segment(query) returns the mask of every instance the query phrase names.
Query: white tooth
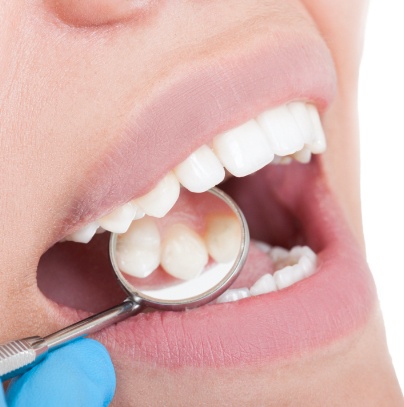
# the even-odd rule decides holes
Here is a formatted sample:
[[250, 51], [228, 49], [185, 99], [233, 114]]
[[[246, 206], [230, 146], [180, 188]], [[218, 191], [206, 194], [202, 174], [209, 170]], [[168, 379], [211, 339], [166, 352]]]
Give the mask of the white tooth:
[[264, 133], [258, 124], [255, 120], [250, 120], [244, 124], [214, 138], [213, 143], [213, 149], [223, 165], [233, 176], [242, 177], [248, 175], [264, 167], [273, 160], [274, 154]]
[[274, 278], [271, 274], [267, 273], [268, 274], [265, 274], [256, 281], [250, 289], [251, 296], [255, 296], [272, 292], [277, 290], [276, 284]]
[[117, 208], [110, 213], [99, 219], [99, 225], [106, 230], [115, 233], [125, 233], [128, 229], [133, 219], [136, 214], [137, 208], [132, 202], [129, 202]]
[[219, 160], [209, 147], [204, 145], [193, 153], [184, 161], [175, 168], [174, 172], [181, 184], [191, 192], [204, 192], [218, 184], [224, 179], [225, 173], [224, 169]]
[[292, 102], [287, 105], [296, 123], [300, 130], [304, 140], [305, 144], [311, 144], [314, 140], [314, 129], [313, 124], [308, 111], [306, 103], [302, 102]]
[[291, 266], [287, 266], [282, 269], [275, 272], [273, 276], [277, 287], [279, 290], [290, 286], [299, 281], [303, 280], [309, 274], [298, 264], [296, 264]]
[[309, 148], [307, 147], [303, 147], [303, 149], [298, 151], [297, 152], [293, 154], [293, 158], [297, 161], [304, 164], [309, 163], [311, 159], [311, 152]]
[[279, 247], [275, 246], [274, 248], [273, 246], [269, 254], [273, 262], [276, 263], [280, 261], [282, 261], [288, 258], [289, 256], [289, 252], [288, 250], [281, 247]]
[[250, 293], [248, 289], [249, 288], [241, 288], [239, 289], [230, 289], [226, 291], [216, 299], [217, 304], [218, 303], [222, 303], [231, 302], [237, 301], [241, 299], [250, 297]]
[[136, 203], [141, 209], [147, 215], [159, 218], [165, 216], [174, 205], [179, 197], [180, 189], [180, 184], [173, 172], [170, 172], [147, 194], [135, 200]]
[[313, 125], [313, 141], [307, 146], [310, 148], [311, 152], [315, 154], [319, 154], [325, 152], [326, 148], [326, 140], [324, 132], [318, 112], [314, 105], [306, 105]]
[[161, 265], [167, 273], [179, 279], [188, 280], [197, 276], [201, 273], [208, 262], [209, 256], [203, 240], [199, 235], [187, 226], [182, 224], [175, 224], [170, 227], [166, 233], [162, 243], [161, 256]]
[[138, 208], [135, 215], [133, 219], [134, 220], [142, 219], [146, 214], [139, 208]]
[[315, 263], [312, 262], [308, 256], [304, 255], [299, 259], [298, 264], [301, 269], [302, 269], [304, 276], [304, 277], [308, 277], [314, 273], [315, 271]]
[[275, 154], [282, 156], [292, 154], [303, 148], [304, 142], [303, 136], [292, 115], [292, 114], [285, 104], [276, 108], [264, 112], [257, 117], [257, 120], [259, 124], [264, 131], [269, 141], [271, 147]]
[[220, 263], [230, 262], [235, 260], [239, 250], [241, 238], [241, 230], [238, 222], [234, 216], [218, 215], [210, 216], [207, 221], [205, 237], [205, 241], [208, 252], [213, 259]]
[[66, 242], [67, 241], [72, 241], [82, 243], [88, 243], [92, 238], [95, 234], [99, 226], [100, 225], [96, 222], [92, 222], [81, 229], [65, 237]]
[[284, 288], [288, 287], [292, 285], [297, 281], [293, 266], [287, 266], [282, 269], [275, 272], [273, 276], [275, 282], [278, 289], [280, 290]]
[[271, 246], [265, 242], [256, 240], [252, 240], [252, 242], [254, 245], [256, 247], [262, 252], [266, 254], [269, 254], [271, 250]]
[[118, 237], [116, 252], [117, 260], [120, 270], [135, 277], [144, 278], [148, 276], [159, 266], [160, 260], [160, 236], [159, 231], [155, 222], [151, 217], [145, 217], [144, 218], [133, 222], [126, 233]]

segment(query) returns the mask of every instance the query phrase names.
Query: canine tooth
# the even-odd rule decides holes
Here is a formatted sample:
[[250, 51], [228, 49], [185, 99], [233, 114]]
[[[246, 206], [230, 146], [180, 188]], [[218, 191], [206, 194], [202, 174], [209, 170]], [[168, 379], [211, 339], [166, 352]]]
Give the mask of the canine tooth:
[[243, 288], [239, 289], [229, 289], [219, 296], [216, 300], [217, 303], [221, 303], [232, 302], [237, 301], [241, 299], [250, 297], [250, 293], [248, 288]]
[[296, 123], [300, 130], [304, 140], [305, 144], [309, 144], [314, 141], [314, 129], [313, 125], [312, 120], [308, 111], [306, 103], [302, 102], [290, 102], [287, 106], [296, 122]]
[[209, 216], [207, 222], [205, 236], [205, 241], [208, 252], [213, 259], [220, 263], [228, 262], [235, 259], [238, 253], [241, 239], [241, 230], [238, 222], [233, 216], [219, 215]]
[[311, 152], [315, 154], [319, 154], [325, 152], [326, 148], [326, 140], [323, 128], [321, 122], [319, 114], [315, 106], [311, 105], [306, 105], [313, 125], [313, 141], [309, 145]]
[[304, 164], [309, 163], [311, 159], [311, 152], [309, 148], [307, 147], [302, 147], [304, 148], [300, 150], [293, 154], [293, 158], [297, 161]]
[[128, 229], [133, 219], [136, 214], [137, 208], [132, 202], [129, 202], [117, 208], [110, 213], [101, 218], [98, 222], [101, 227], [111, 232], [116, 233], [125, 233]]
[[144, 218], [133, 222], [126, 233], [119, 236], [118, 238], [116, 250], [117, 261], [121, 271], [138, 278], [144, 278], [150, 275], [158, 266], [160, 262], [160, 249], [161, 241], [159, 231], [155, 222], [151, 217], [145, 217]]
[[292, 154], [303, 148], [304, 142], [303, 136], [292, 114], [285, 104], [276, 108], [264, 112], [257, 117], [257, 121], [265, 133], [269, 141], [271, 147], [275, 154], [282, 156]]
[[100, 225], [96, 222], [91, 222], [93, 223], [88, 224], [79, 230], [65, 237], [66, 242], [67, 241], [72, 241], [82, 243], [88, 243], [92, 238], [95, 234], [99, 226]]
[[170, 172], [148, 193], [141, 197], [135, 200], [136, 203], [141, 209], [147, 215], [159, 218], [165, 216], [174, 205], [179, 197], [180, 189], [180, 184], [173, 172]]
[[268, 274], [265, 274], [256, 281], [250, 289], [250, 292], [251, 296], [255, 296], [272, 292], [277, 290], [276, 284], [274, 278], [271, 274], [267, 273]]
[[201, 273], [208, 262], [209, 256], [203, 240], [199, 235], [187, 226], [182, 224], [175, 224], [170, 227], [166, 233], [162, 243], [161, 256], [161, 265], [167, 273], [179, 279], [188, 280], [197, 276]]
[[250, 120], [244, 124], [218, 136], [213, 141], [213, 149], [223, 165], [233, 176], [242, 177], [248, 175], [264, 167], [273, 160], [274, 154], [264, 133], [258, 124], [255, 120]]
[[224, 179], [225, 173], [224, 169], [219, 160], [209, 147], [204, 145], [194, 152], [185, 160], [174, 169], [174, 172], [181, 184], [191, 192], [204, 192], [218, 184]]

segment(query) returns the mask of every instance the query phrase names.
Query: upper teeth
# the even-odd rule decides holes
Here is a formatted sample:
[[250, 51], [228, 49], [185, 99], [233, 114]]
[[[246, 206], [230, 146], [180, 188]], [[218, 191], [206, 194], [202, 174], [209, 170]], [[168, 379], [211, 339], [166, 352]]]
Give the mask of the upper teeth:
[[326, 141], [317, 110], [314, 106], [303, 102], [292, 102], [266, 111], [244, 124], [215, 137], [212, 143], [212, 148], [204, 145], [199, 148], [163, 178], [149, 193], [118, 208], [94, 222], [67, 236], [65, 240], [87, 243], [94, 235], [99, 227], [115, 233], [123, 233], [127, 231], [133, 219], [138, 219], [145, 214], [156, 217], [162, 217], [170, 210], [177, 200], [179, 195], [180, 183], [192, 192], [204, 192], [218, 184], [224, 179], [225, 173], [224, 168], [233, 175], [239, 177], [253, 173], [271, 162], [278, 163], [288, 163], [293, 158], [304, 163], [309, 162], [312, 153], [318, 154], [324, 152], [326, 147]]

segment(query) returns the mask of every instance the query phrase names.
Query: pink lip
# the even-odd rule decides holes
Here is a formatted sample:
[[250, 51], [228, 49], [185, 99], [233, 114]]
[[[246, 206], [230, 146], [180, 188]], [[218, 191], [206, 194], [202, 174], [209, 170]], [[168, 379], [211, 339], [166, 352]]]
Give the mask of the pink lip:
[[315, 103], [320, 110], [324, 109], [334, 96], [336, 83], [334, 68], [329, 51], [323, 42], [313, 35], [296, 37], [283, 33], [273, 34], [268, 38], [262, 39], [252, 46], [242, 48], [239, 54], [212, 56], [203, 65], [179, 67], [177, 71], [151, 89], [149, 98], [140, 102], [134, 110], [120, 137], [98, 162], [96, 167], [86, 179], [86, 183], [80, 191], [77, 204], [66, 224], [84, 223], [92, 220], [109, 210], [149, 191], [155, 183], [201, 145], [207, 143], [219, 133], [247, 121], [266, 109], [294, 100], [306, 100]]
[[[376, 300], [375, 287], [362, 253], [349, 228], [345, 223], [332, 195], [325, 187], [319, 175], [318, 167], [312, 165], [289, 174], [293, 177], [306, 171], [305, 186], [297, 191], [286, 186], [281, 194], [286, 197], [290, 208], [302, 220], [309, 246], [317, 248], [320, 263], [317, 273], [293, 286], [281, 291], [243, 300], [237, 303], [218, 304], [180, 313], [172, 312], [141, 314], [97, 335], [98, 339], [119, 355], [128, 355], [134, 360], [168, 367], [185, 366], [231, 366], [273, 361], [323, 346], [354, 331], [366, 322]], [[280, 177], [269, 175], [267, 182], [272, 182]], [[310, 193], [305, 195], [307, 184], [310, 184]]]

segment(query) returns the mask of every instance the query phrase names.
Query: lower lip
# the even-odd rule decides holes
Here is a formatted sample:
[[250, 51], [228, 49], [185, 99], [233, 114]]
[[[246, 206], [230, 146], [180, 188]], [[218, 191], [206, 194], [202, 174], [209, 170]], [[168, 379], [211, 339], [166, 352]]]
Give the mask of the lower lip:
[[188, 366], [236, 366], [284, 359], [308, 350], [316, 349], [351, 333], [367, 322], [376, 300], [376, 293], [373, 281], [362, 252], [347, 225], [342, 221], [343, 217], [332, 196], [316, 175], [310, 190], [309, 199], [299, 200], [297, 210], [304, 222], [309, 244], [319, 249], [318, 253], [319, 265], [316, 274], [284, 290], [243, 300], [235, 303], [218, 304], [184, 312], [160, 312], [141, 314], [97, 334], [96, 338], [117, 354], [139, 361], [167, 367]]

